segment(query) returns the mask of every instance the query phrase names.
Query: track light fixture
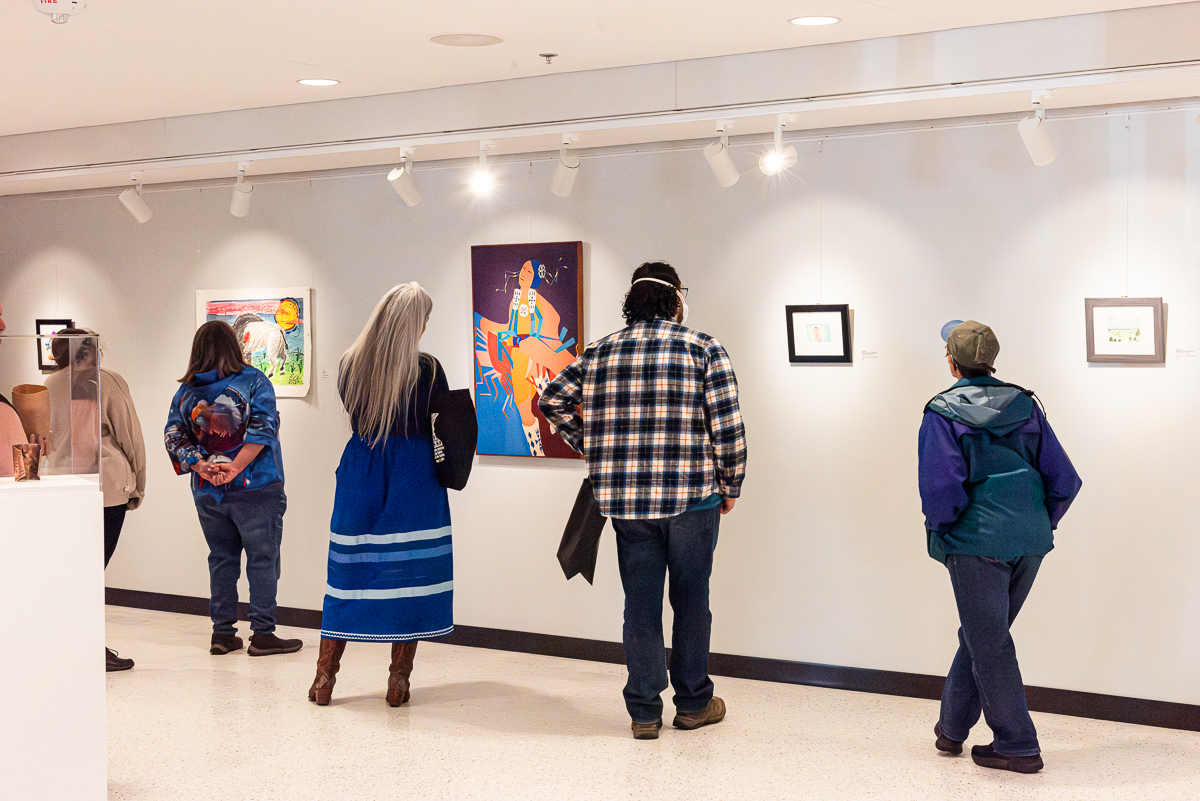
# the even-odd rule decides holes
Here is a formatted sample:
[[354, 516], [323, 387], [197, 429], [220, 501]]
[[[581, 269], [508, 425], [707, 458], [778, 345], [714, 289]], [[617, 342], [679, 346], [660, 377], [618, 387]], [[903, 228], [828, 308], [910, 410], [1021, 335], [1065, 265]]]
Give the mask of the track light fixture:
[[135, 182], [135, 186], [128, 188], [119, 194], [118, 199], [139, 224], [143, 224], [150, 220], [154, 211], [146, 204], [142, 197], [142, 186], [140, 173], [132, 173], [131, 180]]
[[727, 130], [733, 126], [733, 120], [717, 120], [716, 125], [716, 130], [720, 137], [719, 141], [711, 143], [703, 148], [703, 153], [720, 187], [727, 188], [735, 184], [741, 177], [729, 154], [728, 135]]
[[392, 187], [408, 206], [412, 207], [421, 202], [423, 195], [412, 177], [412, 155], [415, 148], [404, 148], [400, 150], [401, 156], [400, 164], [388, 174], [387, 179]]
[[782, 139], [782, 132], [785, 125], [793, 123], [796, 119], [796, 114], [778, 114], [775, 127], [773, 147], [760, 157], [759, 166], [761, 171], [768, 176], [776, 175], [790, 168], [796, 164], [798, 157], [796, 149], [792, 145], [783, 146]]
[[232, 215], [239, 218], [244, 218], [249, 215], [252, 196], [253, 184], [245, 182], [246, 171], [251, 162], [239, 162], [238, 169], [238, 176], [233, 188], [229, 210]]
[[1034, 108], [1034, 114], [1021, 120], [1018, 125], [1018, 131], [1035, 166], [1045, 166], [1054, 161], [1057, 155], [1057, 150], [1049, 134], [1045, 121], [1045, 110], [1041, 107], [1045, 100], [1052, 96], [1054, 92], [1035, 90], [1031, 97], [1031, 103]]
[[487, 151], [495, 146], [495, 142], [491, 140], [480, 140], [479, 165], [473, 172], [470, 181], [470, 187], [477, 196], [491, 195], [495, 190], [495, 178], [492, 172], [487, 168]]
[[579, 139], [578, 134], [564, 134], [554, 175], [551, 182], [551, 192], [556, 196], [565, 198], [571, 194], [577, 176], [580, 163], [580, 159], [570, 153], [568, 149], [571, 143]]

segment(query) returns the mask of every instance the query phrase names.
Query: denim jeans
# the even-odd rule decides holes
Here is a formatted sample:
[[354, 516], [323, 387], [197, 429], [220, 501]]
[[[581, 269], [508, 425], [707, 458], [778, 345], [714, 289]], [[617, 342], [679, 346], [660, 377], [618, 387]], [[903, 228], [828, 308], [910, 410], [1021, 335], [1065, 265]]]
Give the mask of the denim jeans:
[[720, 507], [686, 512], [674, 517], [648, 520], [612, 519], [617, 538], [617, 556], [625, 597], [623, 638], [629, 679], [623, 691], [627, 709], [634, 722], [651, 723], [661, 719], [663, 706], [661, 694], [668, 686], [668, 669], [663, 638], [662, 611], [664, 580], [669, 573], [668, 595], [674, 615], [669, 672], [677, 712], [692, 713], [704, 710], [713, 696], [713, 684], [708, 675], [708, 664], [711, 621], [709, 606], [709, 583], [719, 527]]
[[960, 617], [959, 646], [944, 687], [939, 724], [944, 736], [963, 742], [982, 713], [993, 734], [993, 748], [1004, 756], [1028, 756], [1040, 753], [1036, 730], [1027, 708], [1025, 689], [1018, 664], [1014, 644], [1009, 630], [1027, 597], [1042, 561], [1042, 556], [1026, 556], [1007, 562], [982, 557], [951, 554], [946, 559]]
[[209, 547], [210, 595], [210, 612], [214, 633], [235, 635], [238, 616], [237, 582], [240, 576], [242, 550], [246, 552], [246, 573], [249, 586], [249, 618], [252, 632], [265, 634], [275, 631], [276, 590], [280, 571], [280, 551], [283, 515], [286, 509], [286, 496], [281, 482], [260, 489], [226, 491], [221, 499], [208, 495], [196, 496], [196, 504], [200, 524]]

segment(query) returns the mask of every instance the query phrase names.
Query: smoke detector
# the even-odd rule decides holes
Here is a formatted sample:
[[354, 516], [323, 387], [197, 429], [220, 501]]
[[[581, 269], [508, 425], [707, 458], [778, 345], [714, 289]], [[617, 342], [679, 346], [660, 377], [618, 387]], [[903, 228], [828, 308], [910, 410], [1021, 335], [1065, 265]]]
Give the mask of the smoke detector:
[[72, 15], [80, 14], [86, 7], [86, 0], [32, 0], [33, 6], [37, 11], [50, 17], [52, 22], [59, 24], [66, 23]]

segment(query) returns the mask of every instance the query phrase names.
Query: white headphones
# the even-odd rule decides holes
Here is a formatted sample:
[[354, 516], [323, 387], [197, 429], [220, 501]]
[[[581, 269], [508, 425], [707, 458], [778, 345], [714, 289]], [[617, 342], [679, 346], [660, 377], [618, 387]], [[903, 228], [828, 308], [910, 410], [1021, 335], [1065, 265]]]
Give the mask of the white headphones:
[[634, 284], [644, 281], [655, 282], [674, 289], [682, 305], [682, 317], [678, 324], [682, 325], [685, 324], [687, 320], [689, 312], [689, 308], [685, 297], [677, 287], [669, 282], [660, 279], [649, 277], [643, 277], [631, 282]]

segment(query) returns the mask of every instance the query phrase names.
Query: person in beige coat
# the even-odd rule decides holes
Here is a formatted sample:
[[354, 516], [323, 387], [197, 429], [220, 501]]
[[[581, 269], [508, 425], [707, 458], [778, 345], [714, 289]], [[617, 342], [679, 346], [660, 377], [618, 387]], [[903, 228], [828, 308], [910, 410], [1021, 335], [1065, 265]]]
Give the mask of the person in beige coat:
[[[59, 334], [89, 337], [76, 342], [72, 357], [69, 339], [57, 337], [52, 343], [52, 356], [60, 369], [46, 378], [45, 383], [51, 394], [52, 432], [71, 431], [69, 445], [65, 436], [54, 434], [56, 442], [51, 451], [52, 464], [60, 468], [70, 465], [66, 472], [95, 472], [98, 457], [104, 498], [104, 563], [106, 568], [115, 550], [127, 511], [137, 509], [144, 495], [146, 476], [146, 457], [141, 427], [127, 383], [119, 374], [99, 366], [100, 351], [96, 334], [84, 329], [64, 329]], [[135, 662], [106, 647], [106, 671], [131, 669]], [[98, 438], [86, 421], [94, 420], [97, 403], [99, 407], [100, 428]], [[63, 369], [73, 362], [75, 371]]]

